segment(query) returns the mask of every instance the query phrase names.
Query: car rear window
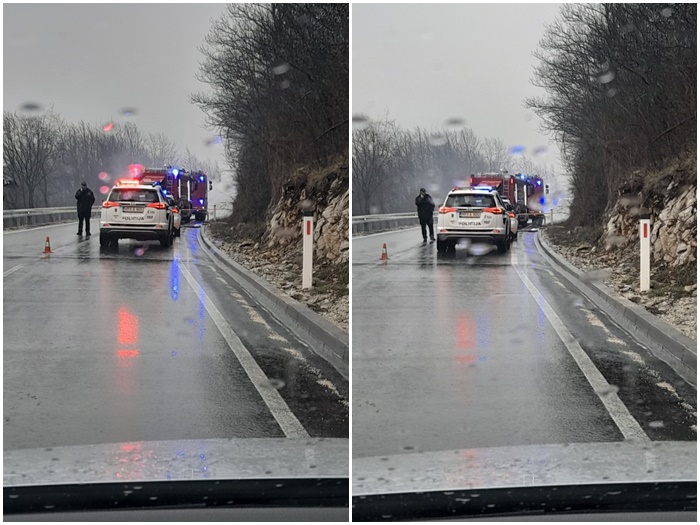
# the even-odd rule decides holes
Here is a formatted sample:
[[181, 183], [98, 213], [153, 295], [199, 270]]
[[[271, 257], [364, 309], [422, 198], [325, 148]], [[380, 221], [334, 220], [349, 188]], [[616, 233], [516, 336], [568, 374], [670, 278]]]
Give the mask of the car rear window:
[[109, 199], [110, 201], [121, 202], [155, 203], [159, 202], [158, 195], [155, 190], [140, 190], [120, 188], [113, 189]]
[[456, 194], [448, 196], [444, 206], [451, 207], [469, 207], [480, 208], [495, 207], [496, 203], [494, 197], [489, 194], [480, 195], [472, 194]]

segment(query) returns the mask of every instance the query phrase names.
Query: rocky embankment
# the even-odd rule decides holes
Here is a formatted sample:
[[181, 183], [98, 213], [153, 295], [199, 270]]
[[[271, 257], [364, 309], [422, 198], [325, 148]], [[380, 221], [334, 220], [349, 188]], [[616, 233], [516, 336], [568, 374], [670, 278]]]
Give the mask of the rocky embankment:
[[[602, 232], [554, 225], [546, 228], [545, 239], [567, 260], [594, 279], [598, 279], [624, 297], [642, 306], [697, 341], [697, 171], [695, 161], [692, 159], [678, 167], [643, 176], [643, 190], [638, 193], [627, 192], [620, 196], [608, 219]], [[639, 292], [639, 215], [649, 213], [651, 222], [651, 291]]]
[[[258, 241], [240, 236], [247, 228], [221, 221], [212, 223], [208, 228], [213, 237], [222, 243], [221, 248], [234, 260], [277, 287], [279, 291], [306, 305], [344, 330], [348, 330], [349, 310], [349, 185], [347, 159], [340, 159], [327, 168], [315, 170], [302, 169], [293, 174], [284, 185], [284, 193], [270, 214], [264, 235]], [[302, 231], [303, 213], [306, 209], [314, 212], [314, 261], [313, 288], [302, 290]]]

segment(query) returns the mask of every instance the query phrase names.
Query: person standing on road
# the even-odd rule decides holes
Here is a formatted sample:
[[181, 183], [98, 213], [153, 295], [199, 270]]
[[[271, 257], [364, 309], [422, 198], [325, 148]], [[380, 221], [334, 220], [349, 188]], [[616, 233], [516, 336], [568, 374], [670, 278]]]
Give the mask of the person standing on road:
[[81, 188], [77, 190], [75, 197], [77, 201], [77, 210], [79, 222], [79, 227], [77, 235], [82, 235], [83, 227], [83, 219], [85, 222], [85, 227], [86, 237], [90, 237], [90, 223], [91, 209], [95, 199], [93, 192], [88, 188], [86, 182], [81, 182]]
[[435, 241], [433, 222], [434, 222], [433, 215], [435, 204], [430, 194], [426, 193], [425, 188], [421, 188], [419, 194], [416, 198], [414, 203], [416, 204], [424, 243], [427, 242], [426, 226], [428, 226], [430, 234], [430, 239], [431, 243]]

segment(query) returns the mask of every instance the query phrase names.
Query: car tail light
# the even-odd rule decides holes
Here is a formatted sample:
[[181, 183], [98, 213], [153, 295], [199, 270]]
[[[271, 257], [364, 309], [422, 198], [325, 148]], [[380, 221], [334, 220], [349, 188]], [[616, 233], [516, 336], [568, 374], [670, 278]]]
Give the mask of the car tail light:
[[105, 208], [119, 207], [119, 203], [111, 201], [106, 201], [102, 203], [102, 207]]
[[515, 218], [515, 214], [513, 212], [509, 212], [508, 214], [510, 218]]
[[484, 213], [489, 213], [496, 214], [498, 215], [503, 213], [503, 211], [502, 209], [497, 207], [492, 207], [494, 208], [486, 208], [482, 211], [484, 211]]
[[149, 203], [147, 206], [147, 207], [159, 209], [165, 209], [166, 207], [167, 206], [163, 203], [159, 203]]
[[439, 208], [439, 214], [443, 214], [456, 212], [456, 209], [457, 208], [444, 206]]

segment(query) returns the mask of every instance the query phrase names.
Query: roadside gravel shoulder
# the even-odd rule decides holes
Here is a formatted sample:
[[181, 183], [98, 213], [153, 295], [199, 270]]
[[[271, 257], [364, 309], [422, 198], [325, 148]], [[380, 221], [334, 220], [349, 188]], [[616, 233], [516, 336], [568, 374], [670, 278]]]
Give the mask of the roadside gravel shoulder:
[[260, 243], [235, 239], [230, 235], [228, 226], [224, 223], [210, 223], [208, 230], [218, 247], [237, 263], [251, 271], [275, 287], [280, 294], [284, 294], [305, 305], [344, 331], [348, 333], [349, 317], [349, 289], [342, 276], [337, 274], [343, 269], [321, 268], [314, 275], [314, 287], [308, 290], [302, 290], [301, 247], [297, 250], [268, 249]]
[[571, 264], [587, 274], [591, 280], [596, 280], [603, 283], [619, 296], [637, 304], [649, 312], [673, 326], [685, 335], [697, 342], [697, 283], [679, 287], [668, 274], [664, 275], [664, 281], [652, 270], [652, 288], [647, 292], [639, 292], [639, 261], [631, 249], [622, 250], [615, 247], [605, 250], [568, 236], [562, 227], [551, 226], [541, 230], [546, 242], [561, 256]]

